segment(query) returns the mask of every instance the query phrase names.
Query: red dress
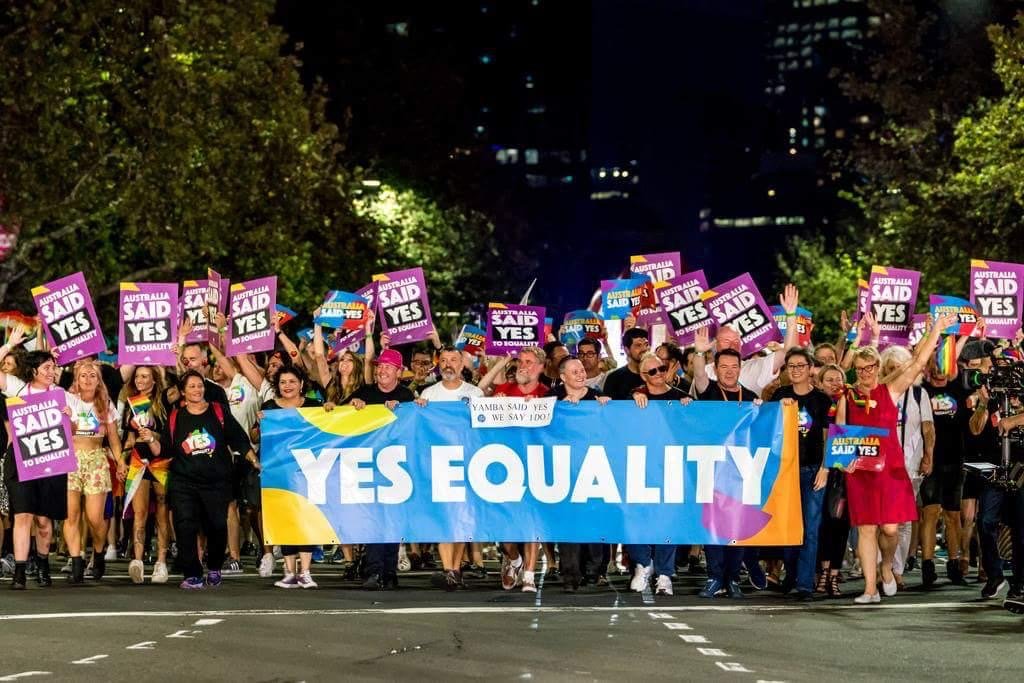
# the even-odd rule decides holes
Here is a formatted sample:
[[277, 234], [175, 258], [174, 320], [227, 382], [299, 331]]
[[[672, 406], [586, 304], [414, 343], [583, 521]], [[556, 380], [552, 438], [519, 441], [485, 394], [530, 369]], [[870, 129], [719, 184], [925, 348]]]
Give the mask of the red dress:
[[880, 384], [870, 392], [869, 406], [856, 405], [853, 396], [860, 398], [864, 395], [855, 389], [847, 395], [846, 416], [847, 424], [890, 429], [890, 435], [882, 441], [882, 456], [885, 461], [885, 468], [880, 472], [857, 470], [846, 475], [850, 521], [853, 526], [864, 525], [897, 524], [917, 520], [917, 508], [912, 484], [905, 467], [904, 454], [899, 440], [897, 427], [898, 411], [887, 386]]

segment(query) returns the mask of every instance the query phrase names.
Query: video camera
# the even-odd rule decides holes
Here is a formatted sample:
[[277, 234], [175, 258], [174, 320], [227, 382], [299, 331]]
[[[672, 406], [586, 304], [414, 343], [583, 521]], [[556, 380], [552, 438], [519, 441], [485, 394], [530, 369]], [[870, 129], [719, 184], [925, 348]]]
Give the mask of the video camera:
[[967, 389], [974, 390], [984, 387], [991, 393], [1011, 394], [1024, 398], [1024, 363], [1018, 362], [1009, 362], [996, 360], [992, 366], [990, 372], [986, 373], [975, 369], [964, 371], [964, 385]]
[[[1003, 358], [994, 358], [992, 368], [987, 373], [974, 369], [964, 371], [963, 378], [964, 387], [971, 391], [985, 387], [992, 396], [1001, 402], [1000, 411], [1003, 416], [1013, 415], [1024, 401], [1024, 362], [1013, 362]], [[1011, 464], [1011, 446], [1024, 447], [1024, 428], [1018, 427], [1001, 436], [1002, 446], [1001, 465], [994, 465], [987, 463], [964, 463], [965, 472], [976, 475], [988, 483], [1009, 490], [1024, 488], [1024, 463]], [[1016, 399], [1017, 409], [1012, 405], [1012, 399]]]

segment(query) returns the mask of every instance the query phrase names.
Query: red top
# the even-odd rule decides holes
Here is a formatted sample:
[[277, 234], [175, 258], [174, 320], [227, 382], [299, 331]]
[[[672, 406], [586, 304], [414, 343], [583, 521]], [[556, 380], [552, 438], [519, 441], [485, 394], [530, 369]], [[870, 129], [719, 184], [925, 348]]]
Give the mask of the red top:
[[495, 387], [494, 396], [517, 397], [521, 397], [530, 396], [536, 398], [546, 396], [549, 392], [549, 388], [542, 383], [538, 382], [535, 388], [529, 392], [524, 392], [519, 384], [513, 381], [502, 384]]

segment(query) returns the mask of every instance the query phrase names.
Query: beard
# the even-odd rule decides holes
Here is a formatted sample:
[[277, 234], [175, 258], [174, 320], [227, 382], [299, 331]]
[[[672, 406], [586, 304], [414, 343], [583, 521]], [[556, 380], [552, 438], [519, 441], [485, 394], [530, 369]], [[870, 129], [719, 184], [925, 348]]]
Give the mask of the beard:
[[453, 368], [443, 368], [441, 371], [441, 376], [442, 380], [447, 381], [453, 381], [460, 376]]

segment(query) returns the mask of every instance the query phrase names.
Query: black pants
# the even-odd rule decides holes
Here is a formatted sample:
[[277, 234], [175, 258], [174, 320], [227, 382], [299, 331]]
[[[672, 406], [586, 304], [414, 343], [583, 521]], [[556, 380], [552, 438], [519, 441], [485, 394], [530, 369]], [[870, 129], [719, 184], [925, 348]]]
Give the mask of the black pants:
[[821, 520], [817, 554], [819, 562], [829, 561], [830, 570], [841, 570], [847, 548], [850, 529], [848, 514], [839, 519], [834, 519], [824, 511]]
[[197, 538], [201, 530], [205, 533], [208, 556], [208, 569], [219, 572], [223, 564], [227, 539], [227, 509], [232, 496], [230, 487], [225, 488], [205, 489], [173, 482], [168, 491], [168, 501], [173, 514], [173, 522], [179, 554], [178, 558], [185, 578], [202, 577], [203, 573], [197, 549]]
[[383, 577], [397, 574], [397, 569], [399, 548], [399, 544], [367, 544], [365, 548], [366, 552], [365, 558], [365, 570], [367, 575], [372, 575], [376, 574]]
[[578, 543], [566, 543], [558, 542], [559, 571], [564, 578], [580, 581], [583, 575], [594, 577], [605, 575], [609, 553], [607, 544], [601, 543], [582, 544]]
[[989, 580], [997, 584], [1004, 579], [1003, 562], [999, 551], [998, 540], [1000, 522], [1004, 522], [1010, 527], [1013, 559], [1013, 569], [1012, 582], [1017, 585], [1024, 584], [1024, 564], [1021, 560], [1024, 556], [1024, 489], [1009, 491], [985, 482], [979, 498], [978, 525], [982, 556], [982, 562]]

